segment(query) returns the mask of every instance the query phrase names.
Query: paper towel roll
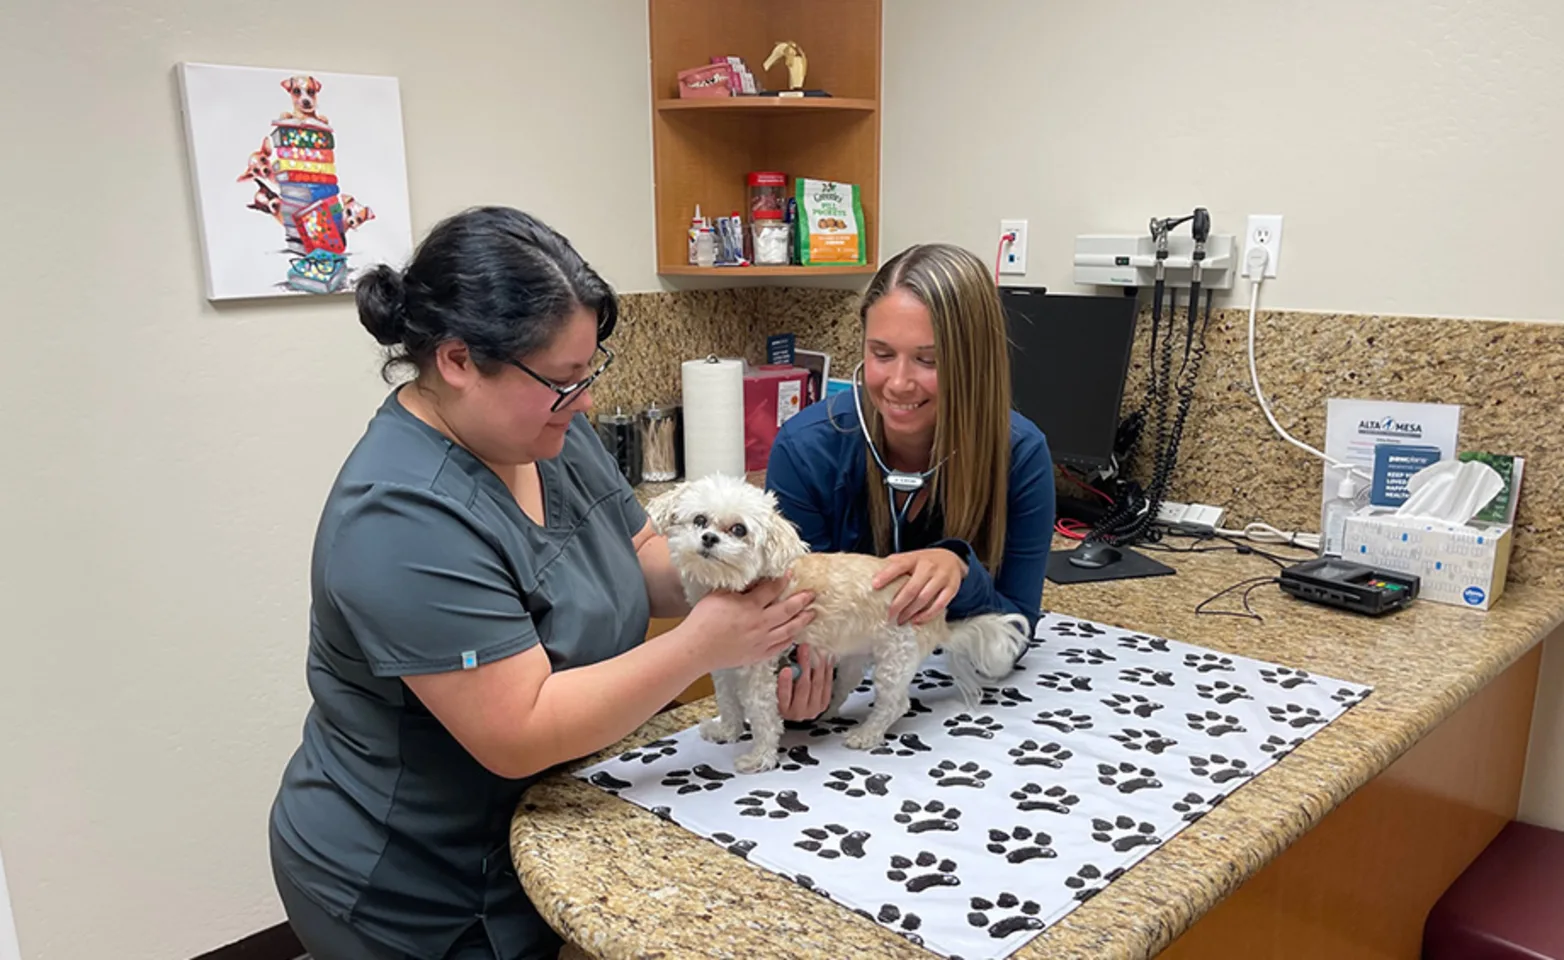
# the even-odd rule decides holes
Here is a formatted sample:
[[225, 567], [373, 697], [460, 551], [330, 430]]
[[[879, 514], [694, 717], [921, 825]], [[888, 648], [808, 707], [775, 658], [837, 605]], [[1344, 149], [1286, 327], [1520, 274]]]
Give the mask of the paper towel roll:
[[683, 362], [681, 370], [682, 390], [685, 476], [688, 480], [719, 473], [743, 477], [745, 464], [743, 404], [743, 360], [723, 359], [713, 357]]

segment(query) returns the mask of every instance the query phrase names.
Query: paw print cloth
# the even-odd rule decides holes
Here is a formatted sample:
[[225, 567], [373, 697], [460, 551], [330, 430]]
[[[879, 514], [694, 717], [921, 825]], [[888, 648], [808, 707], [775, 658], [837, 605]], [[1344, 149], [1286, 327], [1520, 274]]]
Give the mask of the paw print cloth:
[[736, 774], [733, 762], [750, 743], [712, 744], [692, 729], [578, 771], [577, 776], [827, 898], [942, 956], [962, 960], [1007, 957], [1370, 694], [1368, 686], [1055, 614], [1044, 614], [1020, 667], [971, 709], [962, 703], [939, 651], [929, 659], [911, 685], [912, 706], [875, 751], [850, 750], [841, 734], [865, 716], [873, 702], [869, 684], [861, 685], [843, 707], [844, 718], [784, 732], [777, 769], [756, 775]]

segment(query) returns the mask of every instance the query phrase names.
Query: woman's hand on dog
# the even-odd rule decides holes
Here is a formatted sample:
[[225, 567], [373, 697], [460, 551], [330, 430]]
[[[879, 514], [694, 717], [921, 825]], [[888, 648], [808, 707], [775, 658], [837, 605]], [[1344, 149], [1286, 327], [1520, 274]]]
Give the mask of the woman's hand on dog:
[[790, 572], [782, 577], [759, 581], [744, 592], [714, 591], [695, 604], [686, 620], [703, 640], [714, 670], [742, 667], [778, 656], [793, 643], [798, 633], [814, 619], [815, 613], [809, 608], [815, 598], [813, 592], [803, 591], [781, 598], [792, 576]]
[[835, 662], [828, 654], [816, 653], [806, 644], [797, 648], [797, 673], [786, 663], [778, 675], [778, 708], [783, 719], [798, 722], [810, 721], [819, 717], [829, 705], [833, 689]]
[[898, 554], [889, 557], [872, 582], [873, 589], [879, 590], [902, 576], [908, 577], [893, 599], [888, 614], [890, 620], [900, 625], [911, 623], [921, 625], [942, 614], [958, 591], [967, 571], [966, 563], [952, 551], [937, 547]]

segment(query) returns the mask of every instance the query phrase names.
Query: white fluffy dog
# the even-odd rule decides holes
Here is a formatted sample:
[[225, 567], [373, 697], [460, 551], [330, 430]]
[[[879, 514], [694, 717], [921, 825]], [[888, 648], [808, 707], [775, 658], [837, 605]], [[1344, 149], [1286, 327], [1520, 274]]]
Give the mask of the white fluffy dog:
[[[689, 481], [654, 499], [647, 507], [654, 526], [666, 536], [687, 597], [692, 604], [714, 589], [742, 591], [761, 579], [793, 572], [789, 591], [813, 591], [816, 617], [796, 641], [836, 657], [839, 666], [826, 716], [834, 715], [873, 662], [875, 702], [867, 718], [843, 740], [852, 749], [879, 747], [891, 726], [910, 706], [908, 687], [921, 663], [937, 646], [947, 651], [951, 673], [962, 696], [970, 705], [981, 696], [982, 686], [1007, 677], [1027, 644], [1028, 620], [1019, 614], [984, 614], [951, 623], [940, 617], [922, 625], [897, 625], [889, 620], [888, 609], [903, 579], [874, 592], [870, 583], [884, 560], [862, 554], [810, 553], [793, 526], [777, 511], [774, 495], [739, 478], [717, 475]], [[713, 674], [719, 716], [700, 725], [704, 738], [721, 744], [738, 740], [748, 719], [754, 747], [734, 764], [744, 774], [775, 768], [783, 726], [776, 697], [776, 675], [785, 654], [775, 660]]]

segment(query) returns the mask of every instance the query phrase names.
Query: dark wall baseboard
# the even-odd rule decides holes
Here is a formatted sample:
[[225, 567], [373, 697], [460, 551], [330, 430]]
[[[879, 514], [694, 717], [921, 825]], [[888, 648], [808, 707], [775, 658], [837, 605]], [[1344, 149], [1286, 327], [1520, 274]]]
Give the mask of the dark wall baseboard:
[[282, 923], [199, 956], [194, 960], [299, 960], [305, 952], [300, 942], [288, 924]]

